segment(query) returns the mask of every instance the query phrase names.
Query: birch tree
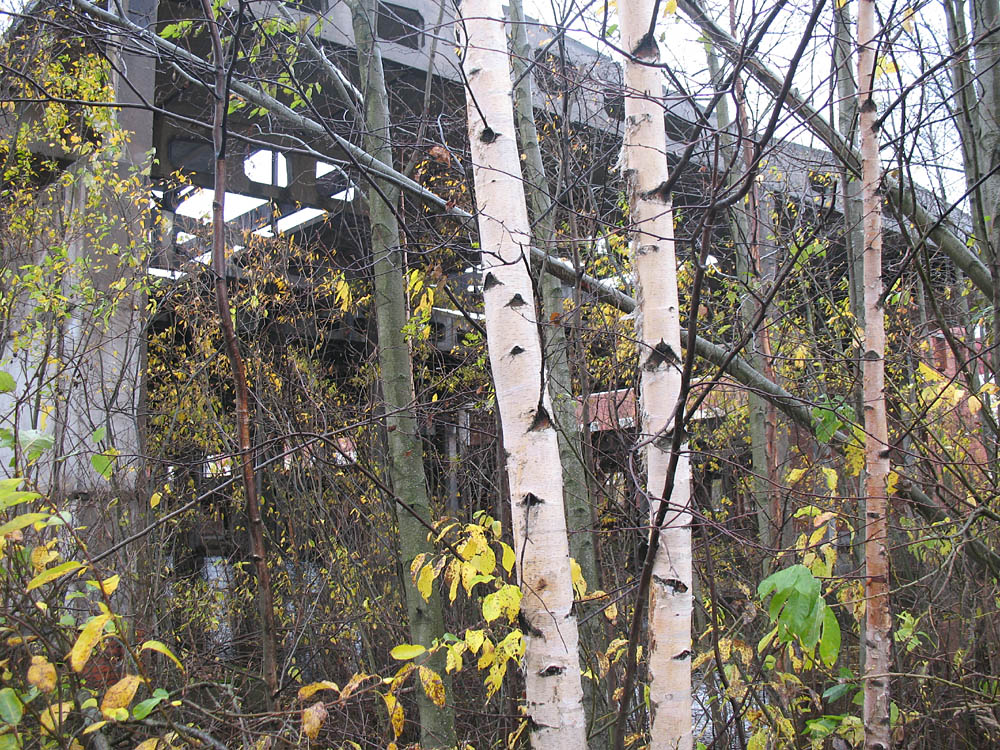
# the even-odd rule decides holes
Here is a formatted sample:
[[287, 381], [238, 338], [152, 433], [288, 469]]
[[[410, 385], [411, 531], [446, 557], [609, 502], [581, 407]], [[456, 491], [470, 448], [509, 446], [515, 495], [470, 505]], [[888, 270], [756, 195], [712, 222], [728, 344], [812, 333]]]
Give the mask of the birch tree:
[[[681, 385], [680, 356], [680, 322], [673, 234], [673, 217], [669, 196], [662, 191], [668, 178], [661, 74], [655, 64], [660, 54], [652, 30], [655, 24], [654, 0], [641, 0], [619, 5], [623, 49], [629, 53], [625, 66], [625, 136], [622, 155], [630, 209], [631, 241], [636, 280], [637, 313], [636, 326], [639, 345], [641, 432], [651, 517], [650, 554], [654, 554], [649, 595], [649, 655], [651, 723], [651, 748], [683, 749], [692, 747], [690, 668], [692, 585], [691, 540], [689, 524], [690, 471], [686, 455], [675, 456], [671, 478], [671, 431]], [[619, 739], [624, 727], [618, 726]]]
[[873, 96], [876, 63], [875, 0], [860, 0], [858, 16], [858, 105], [862, 167], [863, 267], [865, 338], [863, 370], [863, 392], [865, 443], [865, 586], [866, 600], [864, 641], [865, 647], [864, 718], [866, 750], [889, 750], [891, 734], [888, 674], [890, 670], [891, 618], [889, 607], [889, 570], [886, 486], [890, 467], [885, 392], [885, 318], [882, 299], [882, 255], [881, 176], [877, 124], [877, 109]]
[[578, 632], [573, 600], [558, 440], [543, 369], [543, 358], [530, 271], [530, 230], [517, 148], [508, 53], [500, 3], [493, 0], [467, 0], [462, 5], [463, 65], [468, 87], [468, 133], [474, 173], [489, 354], [507, 458], [517, 568], [523, 595], [521, 607], [524, 619], [526, 700], [533, 748], [581, 748], [587, 745], [578, 654]]

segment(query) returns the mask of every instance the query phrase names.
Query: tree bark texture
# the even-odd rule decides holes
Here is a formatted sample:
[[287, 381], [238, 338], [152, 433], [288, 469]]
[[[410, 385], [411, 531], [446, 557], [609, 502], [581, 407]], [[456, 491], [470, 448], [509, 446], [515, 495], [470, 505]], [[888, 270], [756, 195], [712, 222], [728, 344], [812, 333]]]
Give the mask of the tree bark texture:
[[[622, 45], [631, 55], [625, 66], [625, 134], [623, 160], [629, 202], [637, 296], [637, 338], [639, 342], [641, 435], [643, 441], [651, 515], [655, 516], [664, 493], [670, 454], [671, 422], [681, 388], [680, 327], [672, 212], [669, 197], [657, 190], [668, 178], [663, 103], [663, 76], [656, 65], [660, 53], [651, 30], [654, 0], [638, 0], [619, 5]], [[660, 535], [650, 585], [648, 666], [650, 674], [651, 733], [650, 748], [684, 750], [692, 746], [690, 657], [691, 643], [692, 581], [690, 516], [690, 470], [686, 454], [680, 454], [662, 527], [651, 531]]]
[[880, 300], [882, 293], [881, 171], [876, 123], [877, 111], [872, 92], [877, 44], [875, 37], [875, 0], [860, 0], [857, 26], [859, 51], [858, 66], [859, 123], [862, 158], [862, 190], [864, 245], [863, 258], [865, 323], [865, 338], [863, 370], [863, 391], [865, 438], [865, 594], [865, 673], [863, 714], [866, 750], [889, 750], [891, 738], [889, 688], [891, 632], [886, 484], [890, 469], [884, 375], [885, 341], [884, 309]]
[[502, 10], [499, 0], [466, 0], [462, 3], [463, 65], [468, 86], [468, 125], [478, 216], [488, 346], [507, 459], [515, 551], [523, 597], [521, 607], [525, 622], [525, 685], [532, 748], [584, 748], [587, 742], [578, 653], [578, 633], [573, 601], [558, 441], [543, 370], [543, 358], [530, 273], [530, 230], [521, 175], [512, 104], [512, 88]]
[[[408, 573], [416, 555], [434, 552], [427, 533], [432, 517], [425, 476], [422, 445], [414, 410], [415, 396], [410, 349], [403, 333], [407, 320], [406, 299], [397, 216], [400, 189], [386, 180], [373, 178], [367, 188], [374, 272], [377, 348], [386, 417], [389, 480], [396, 501], [409, 509], [396, 512], [403, 580], [411, 641], [429, 648], [444, 632], [441, 598], [436, 588], [425, 602]], [[364, 149], [384, 163], [392, 164], [388, 100], [380, 52], [374, 38], [375, 0], [352, 0], [351, 6], [363, 96], [365, 124]], [[422, 748], [453, 748], [456, 743], [453, 709], [449, 703], [439, 708], [420, 688], [416, 691]], [[444, 669], [444, 653], [428, 655], [425, 664], [445, 680], [446, 700], [451, 700], [450, 680]]]
[[[543, 340], [549, 392], [558, 436], [570, 554], [580, 566], [581, 573], [590, 590], [601, 588], [600, 571], [593, 528], [594, 516], [589, 489], [582, 432], [577, 415], [569, 357], [569, 343], [566, 330], [557, 320], [563, 315], [563, 282], [545, 271], [546, 263], [537, 263], [543, 315]], [[532, 241], [535, 247], [550, 247], [555, 237], [555, 216], [534, 117], [532, 83], [528, 62], [532, 57], [532, 50], [528, 43], [521, 0], [511, 0], [509, 5], [513, 76], [517, 83], [514, 89], [515, 115], [519, 132], [527, 197], [532, 222]], [[608, 733], [593, 731], [607, 707], [594, 680], [583, 680], [583, 688], [590, 749], [599, 750], [608, 745]], [[600, 646], [601, 618], [590, 618], [580, 629], [581, 656], [586, 664], [589, 655]], [[597, 673], [595, 661], [591, 671]]]

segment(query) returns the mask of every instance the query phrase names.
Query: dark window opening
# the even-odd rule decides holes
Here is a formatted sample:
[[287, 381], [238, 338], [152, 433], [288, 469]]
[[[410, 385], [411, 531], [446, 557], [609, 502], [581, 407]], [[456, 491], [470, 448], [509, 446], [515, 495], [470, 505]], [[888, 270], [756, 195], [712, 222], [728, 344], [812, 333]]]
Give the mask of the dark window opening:
[[423, 45], [423, 19], [421, 14], [415, 10], [389, 3], [378, 3], [376, 34], [382, 40], [394, 42], [413, 49], [420, 49]]

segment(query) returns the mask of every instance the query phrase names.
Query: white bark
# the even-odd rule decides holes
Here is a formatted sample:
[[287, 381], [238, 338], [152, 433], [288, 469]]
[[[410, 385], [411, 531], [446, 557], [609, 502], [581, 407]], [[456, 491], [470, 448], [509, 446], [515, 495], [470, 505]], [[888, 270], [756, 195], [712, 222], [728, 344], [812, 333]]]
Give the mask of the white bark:
[[579, 663], [577, 623], [572, 608], [573, 600], [557, 436], [551, 417], [551, 404], [544, 384], [542, 352], [529, 267], [530, 231], [516, 142], [509, 63], [502, 10], [499, 0], [464, 0], [462, 10], [465, 38], [463, 65], [469, 86], [468, 123], [484, 276], [484, 295], [489, 351], [507, 456], [515, 546], [522, 591], [522, 613], [525, 619], [525, 678], [528, 715], [532, 723], [531, 742], [534, 748], [582, 748], [587, 745]]
[[[630, 201], [638, 312], [636, 319], [640, 353], [640, 402], [651, 515], [655, 514], [663, 493], [670, 455], [670, 423], [680, 391], [680, 327], [672, 212], [669, 198], [657, 190], [668, 178], [663, 102], [663, 78], [658, 68], [650, 66], [659, 58], [655, 38], [647, 35], [654, 10], [654, 0], [638, 0], [619, 4], [622, 46], [634, 55], [625, 65], [625, 137], [623, 162]], [[691, 535], [689, 526], [690, 470], [686, 455], [680, 455], [669, 500], [670, 506], [661, 529], [650, 589], [649, 638], [650, 700], [652, 711], [651, 749], [683, 750], [692, 746], [690, 661], [692, 594]]]
[[859, 122], [862, 159], [862, 189], [864, 248], [863, 252], [865, 347], [863, 367], [863, 387], [865, 442], [865, 524], [865, 675], [863, 712], [866, 750], [889, 750], [891, 742], [889, 684], [891, 633], [891, 617], [889, 607], [889, 568], [886, 484], [890, 467], [884, 377], [885, 338], [884, 309], [880, 301], [882, 294], [882, 219], [881, 170], [876, 122], [877, 110], [872, 91], [876, 52], [874, 0], [860, 0], [857, 25], [858, 38]]

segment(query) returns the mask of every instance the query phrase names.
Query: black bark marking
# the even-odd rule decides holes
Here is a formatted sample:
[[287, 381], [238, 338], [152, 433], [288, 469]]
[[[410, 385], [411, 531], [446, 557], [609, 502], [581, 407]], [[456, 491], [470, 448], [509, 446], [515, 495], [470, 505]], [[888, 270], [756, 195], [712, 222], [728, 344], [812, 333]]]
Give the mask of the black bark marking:
[[516, 293], [507, 304], [506, 307], [514, 308], [524, 306], [527, 304], [520, 293]]
[[650, 191], [643, 193], [641, 197], [646, 200], [657, 200], [663, 203], [667, 203], [670, 202], [671, 192], [666, 181], [664, 181]]
[[536, 431], [548, 428], [553, 425], [552, 421], [547, 411], [543, 406], [539, 406], [535, 413], [535, 415], [529, 428], [529, 431]]
[[658, 47], [654, 36], [651, 32], [647, 32], [640, 40], [636, 46], [632, 51], [632, 55], [637, 58], [643, 60], [658, 60], [660, 56]]
[[677, 366], [681, 361], [671, 346], [661, 339], [653, 348], [649, 354], [643, 367], [648, 371], [654, 370], [664, 363]]
[[688, 659], [692, 655], [692, 651], [688, 650], [685, 650], [672, 657], [675, 660], [681, 660]]
[[517, 356], [525, 351], [522, 347], [515, 345], [510, 351], [509, 353], [511, 357]]
[[545, 501], [534, 494], [529, 492], [524, 497], [523, 504], [530, 508], [544, 503]]
[[490, 144], [496, 141], [500, 134], [487, 125], [484, 128], [480, 136], [480, 140], [485, 143]]
[[538, 672], [539, 676], [544, 677], [555, 676], [561, 674], [565, 671], [565, 668], [557, 665], [551, 665]]
[[653, 578], [659, 584], [670, 589], [675, 593], [685, 593], [688, 591], [688, 587], [683, 581], [676, 579], [667, 579], [654, 575]]
[[540, 637], [544, 634], [540, 630], [534, 627], [527, 619], [522, 612], [519, 612], [517, 616], [517, 621], [519, 626], [523, 633], [536, 637]]
[[488, 291], [494, 287], [503, 284], [503, 282], [499, 281], [492, 272], [486, 272], [483, 285], [484, 291]]

